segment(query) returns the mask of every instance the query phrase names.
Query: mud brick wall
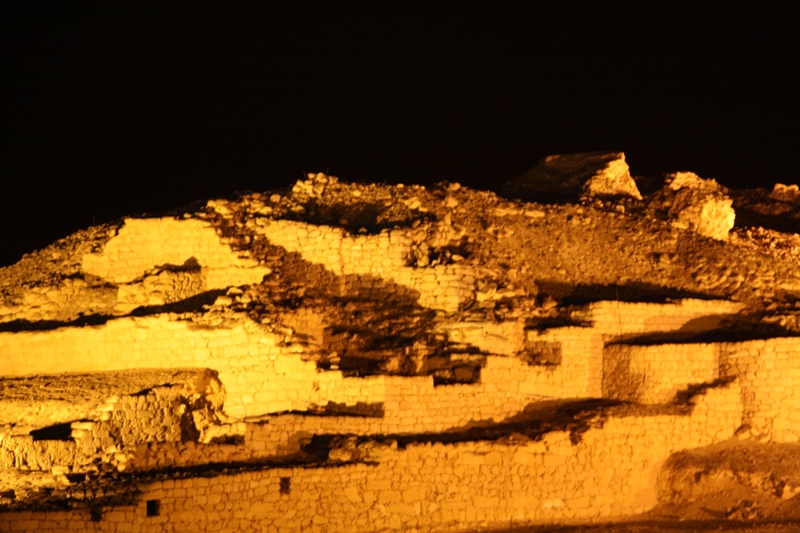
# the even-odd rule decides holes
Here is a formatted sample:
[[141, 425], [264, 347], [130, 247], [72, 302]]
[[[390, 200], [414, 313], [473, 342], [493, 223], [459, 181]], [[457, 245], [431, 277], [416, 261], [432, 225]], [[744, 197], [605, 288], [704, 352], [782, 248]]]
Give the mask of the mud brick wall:
[[603, 397], [648, 404], [660, 404], [674, 401], [678, 392], [686, 390], [688, 386], [712, 382], [719, 377], [719, 346], [714, 344], [698, 344], [664, 344], [648, 346], [619, 344], [607, 346], [604, 350], [603, 361]]
[[[388, 230], [376, 235], [351, 235], [342, 229], [324, 225], [314, 226], [298, 222], [283, 220], [257, 219], [255, 230], [266, 237], [270, 242], [292, 252], [298, 253], [309, 262], [322, 265], [333, 273], [345, 277], [346, 283], [364, 283], [362, 276], [367, 275], [389, 281], [418, 292], [420, 305], [449, 312], [456, 312], [461, 304], [472, 299], [475, 293], [475, 276], [470, 268], [456, 264], [425, 267], [408, 267], [414, 241], [405, 230]], [[350, 286], [347, 291], [356, 291], [363, 287]]]
[[697, 399], [691, 415], [675, 415], [615, 417], [583, 433], [575, 443], [565, 431], [553, 431], [538, 441], [465, 442], [453, 444], [420, 442], [401, 449], [385, 446], [378, 464], [348, 463], [316, 468], [280, 468], [207, 477], [141, 482], [136, 503], [103, 507], [98, 520], [92, 522], [89, 510], [5, 513], [0, 524], [0, 531], [17, 531], [25, 529], [126, 532], [175, 531], [239, 531], [251, 529], [274, 532], [300, 530], [314, 532], [439, 530], [487, 527], [499, 528], [544, 520], [571, 520], [594, 521], [648, 511], [656, 502], [658, 472], [663, 461], [675, 451], [711, 444], [731, 437], [741, 422], [741, 392], [736, 385], [710, 390]]

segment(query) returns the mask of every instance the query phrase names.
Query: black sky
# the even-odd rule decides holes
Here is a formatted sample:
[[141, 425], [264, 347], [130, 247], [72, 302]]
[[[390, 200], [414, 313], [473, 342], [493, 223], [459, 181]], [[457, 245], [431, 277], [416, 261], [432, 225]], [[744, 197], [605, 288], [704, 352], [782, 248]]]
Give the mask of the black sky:
[[166, 5], [138, 3], [21, 3], [2, 7], [3, 110], [2, 183], [0, 190], [0, 266], [81, 228], [130, 214], [156, 211], [243, 189], [264, 190], [288, 186], [305, 172], [327, 170], [341, 179], [431, 184], [444, 179], [492, 191], [548, 154], [596, 150], [624, 150], [635, 175], [691, 170], [731, 187], [771, 186], [774, 182], [797, 183], [798, 121], [798, 17], [792, 4], [674, 3], [655, 9], [651, 3], [514, 3], [294, 2], [275, 2]]

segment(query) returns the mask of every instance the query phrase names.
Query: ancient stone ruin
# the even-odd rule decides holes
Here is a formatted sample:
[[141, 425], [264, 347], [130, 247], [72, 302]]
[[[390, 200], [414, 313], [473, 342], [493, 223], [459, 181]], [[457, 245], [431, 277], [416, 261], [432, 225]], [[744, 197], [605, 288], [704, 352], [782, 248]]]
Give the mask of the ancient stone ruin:
[[621, 153], [552, 156], [503, 188], [507, 198], [445, 182], [432, 187], [351, 184], [323, 174], [312, 174], [289, 190], [243, 194], [89, 228], [26, 256], [0, 274], [0, 531], [442, 531], [503, 530], [524, 525], [689, 518], [711, 520], [800, 520], [800, 197], [795, 186], [780, 185], [771, 191], [733, 191], [690, 173], [633, 178]]

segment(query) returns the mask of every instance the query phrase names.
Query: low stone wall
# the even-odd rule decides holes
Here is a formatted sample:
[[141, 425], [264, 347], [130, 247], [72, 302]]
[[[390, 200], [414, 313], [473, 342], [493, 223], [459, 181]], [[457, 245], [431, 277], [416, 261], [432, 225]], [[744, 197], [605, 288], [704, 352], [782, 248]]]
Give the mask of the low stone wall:
[[425, 442], [410, 444], [404, 449], [384, 449], [377, 464], [347, 463], [318, 468], [278, 468], [208, 477], [185, 478], [140, 483], [136, 503], [97, 509], [94, 522], [88, 510], [4, 513], [0, 531], [35, 529], [42, 531], [70, 530], [122, 532], [170, 531], [309, 531], [314, 532], [439, 530], [492, 527], [498, 528], [529, 523], [571, 520], [595, 522], [646, 511], [656, 504], [658, 470], [667, 458], [676, 451], [711, 444], [731, 437], [741, 422], [741, 392], [736, 384], [706, 391], [697, 401], [690, 416], [674, 415], [615, 417], [581, 434], [576, 443], [566, 431], [549, 432], [539, 441], [464, 442], [452, 444]]

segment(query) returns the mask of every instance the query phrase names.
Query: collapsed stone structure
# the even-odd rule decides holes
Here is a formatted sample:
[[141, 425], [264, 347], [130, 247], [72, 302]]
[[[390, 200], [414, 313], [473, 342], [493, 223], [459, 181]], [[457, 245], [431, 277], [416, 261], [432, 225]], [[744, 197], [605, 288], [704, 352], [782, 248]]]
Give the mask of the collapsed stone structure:
[[[0, 530], [85, 531], [326, 531], [457, 530], [567, 521], [595, 522], [645, 514], [683, 490], [674, 480], [693, 479], [670, 458], [737, 442], [742, 445], [796, 447], [800, 441], [800, 271], [790, 255], [793, 236], [775, 234], [771, 245], [728, 227], [724, 236], [681, 223], [662, 205], [668, 192], [585, 195], [581, 203], [526, 204], [443, 182], [435, 187], [356, 185], [317, 173], [286, 191], [215, 200], [160, 216], [127, 219], [72, 235], [0, 272]], [[778, 472], [771, 497], [788, 509], [798, 509], [800, 472]], [[624, 160], [624, 156], [589, 154], [592, 163]]]

